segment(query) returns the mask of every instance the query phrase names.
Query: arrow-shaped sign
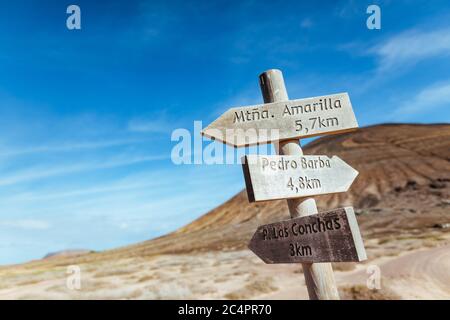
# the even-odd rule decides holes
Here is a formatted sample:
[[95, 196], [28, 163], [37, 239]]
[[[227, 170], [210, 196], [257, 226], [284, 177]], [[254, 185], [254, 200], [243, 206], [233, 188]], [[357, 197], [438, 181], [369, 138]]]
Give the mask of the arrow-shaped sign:
[[308, 263], [331, 262], [353, 262], [366, 260], [367, 258], [363, 242], [360, 234], [358, 225], [352, 207], [348, 207], [321, 213], [261, 226], [257, 230], [253, 236], [248, 247], [266, 263]]
[[293, 156], [271, 155], [247, 155], [242, 158], [244, 174], [248, 196], [250, 202], [280, 199], [294, 198], [332, 193], [343, 192], [347, 191], [358, 174], [358, 172], [338, 157], [334, 155], [331, 159], [326, 156]]
[[205, 136], [236, 147], [267, 143], [280, 140], [295, 139], [326, 134], [346, 132], [357, 128], [358, 126], [349, 97], [347, 93], [330, 95], [249, 106], [231, 108], [201, 132]]

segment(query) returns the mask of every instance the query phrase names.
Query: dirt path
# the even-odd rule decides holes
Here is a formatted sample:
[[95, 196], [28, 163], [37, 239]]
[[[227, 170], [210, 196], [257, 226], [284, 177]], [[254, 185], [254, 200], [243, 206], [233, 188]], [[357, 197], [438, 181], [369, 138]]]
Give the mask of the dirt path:
[[[366, 265], [358, 265], [357, 270], [346, 272], [335, 272], [336, 280], [339, 288], [358, 286], [366, 287], [367, 280], [370, 275], [366, 272], [368, 265], [379, 265], [381, 272], [381, 286], [380, 297], [383, 295], [386, 289], [402, 299], [450, 299], [450, 244], [439, 247], [412, 251], [396, 257], [384, 257]], [[255, 298], [270, 299], [308, 299], [306, 288], [297, 286], [292, 286], [287, 282], [278, 280], [278, 286], [281, 290], [263, 295]], [[304, 284], [303, 275], [290, 275], [300, 278], [296, 279]]]
[[384, 264], [381, 268], [382, 272], [382, 276], [386, 283], [391, 289], [399, 294], [406, 299], [450, 299], [450, 244], [446, 246], [424, 250], [405, 255]]
[[[30, 277], [3, 277], [4, 285], [0, 292], [0, 299], [136, 299], [183, 299], [232, 298], [243, 299], [247, 298], [266, 299], [309, 299], [300, 266], [292, 265], [265, 265], [248, 250], [234, 252], [212, 253], [192, 255], [168, 255], [148, 260], [118, 261], [113, 265], [103, 265], [89, 266], [83, 274], [83, 290], [76, 292], [66, 289], [64, 270], [49, 271]], [[399, 256], [385, 256], [365, 264], [359, 264], [353, 271], [336, 271], [335, 275], [339, 289], [358, 287], [364, 289], [369, 275], [366, 272], [368, 265], [378, 265], [381, 270], [381, 290], [374, 296], [372, 291], [366, 289], [357, 298], [389, 298], [389, 291], [402, 299], [450, 299], [450, 243], [447, 244], [437, 247], [405, 252]]]
[[[381, 270], [381, 288], [388, 288], [403, 299], [450, 299], [450, 244], [433, 248], [417, 250], [397, 257], [393, 257], [382, 262], [375, 262], [371, 263], [379, 266]], [[341, 276], [337, 276], [338, 280], [343, 284], [347, 283], [351, 285], [365, 285], [368, 277], [365, 269], [354, 272], [347, 273]]]

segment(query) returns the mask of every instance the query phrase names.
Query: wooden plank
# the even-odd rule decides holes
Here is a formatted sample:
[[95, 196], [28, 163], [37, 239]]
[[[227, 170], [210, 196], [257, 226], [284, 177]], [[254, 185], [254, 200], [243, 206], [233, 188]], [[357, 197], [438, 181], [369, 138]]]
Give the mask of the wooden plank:
[[301, 155], [247, 155], [242, 158], [243, 171], [246, 183], [248, 197], [250, 202], [293, 198], [334, 193], [347, 191], [358, 174], [358, 172], [338, 157], [334, 156], [330, 158], [326, 156], [309, 155], [305, 156]]
[[[333, 272], [331, 263], [304, 263], [302, 266], [305, 283], [307, 287], [309, 298], [313, 300], [339, 300], [339, 295]], [[259, 77], [260, 86], [263, 97], [264, 103], [280, 102], [289, 100], [282, 73], [279, 69], [271, 69], [262, 73]], [[287, 202], [291, 218], [295, 218], [319, 213], [314, 198], [295, 198], [293, 199], [287, 199]], [[278, 154], [289, 155], [304, 155], [299, 141], [295, 139], [291, 140], [281, 140], [274, 144]]]
[[336, 94], [302, 99], [282, 101], [256, 105], [232, 108], [227, 111], [202, 131], [203, 136], [237, 147], [273, 142], [280, 140], [297, 139], [325, 134], [340, 133], [356, 129], [358, 126], [349, 97], [347, 93]]
[[265, 262], [269, 264], [278, 263], [310, 263], [333, 262], [356, 262], [366, 260], [367, 257], [352, 206], [312, 215], [306, 216], [261, 226], [257, 230], [253, 236], [249, 244], [249, 248]]

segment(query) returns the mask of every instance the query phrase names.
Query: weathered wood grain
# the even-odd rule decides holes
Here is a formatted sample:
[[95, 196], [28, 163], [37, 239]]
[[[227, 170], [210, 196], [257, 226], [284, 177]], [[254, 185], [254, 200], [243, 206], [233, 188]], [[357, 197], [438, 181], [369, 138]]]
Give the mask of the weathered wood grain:
[[247, 194], [250, 202], [280, 199], [294, 198], [317, 195], [343, 192], [347, 191], [358, 174], [358, 172], [338, 157], [334, 156], [330, 158], [326, 156], [310, 155], [305, 156], [301, 155], [247, 155], [242, 158], [243, 171], [246, 183]]
[[[339, 296], [332, 268], [331, 263], [318, 263], [314, 264], [308, 263], [302, 263], [304, 277], [310, 299], [315, 300], [338, 300]], [[265, 103], [279, 102], [289, 100], [282, 73], [280, 70], [272, 69], [262, 73], [259, 77], [261, 91]], [[318, 212], [315, 200], [311, 198], [306, 199], [302, 198], [296, 198], [292, 199], [287, 199], [290, 215], [293, 218], [315, 214]], [[291, 140], [282, 140], [274, 144], [278, 154], [287, 155], [303, 155], [299, 140], [293, 139]]]
[[324, 134], [340, 133], [358, 128], [358, 126], [349, 97], [347, 93], [336, 94], [302, 99], [282, 101], [249, 106], [231, 108], [202, 131], [202, 135], [233, 146], [238, 147], [290, 139], [296, 139]]
[[308, 263], [331, 262], [356, 262], [366, 260], [367, 257], [352, 206], [312, 215], [288, 220], [261, 226], [256, 231], [249, 244], [249, 248], [266, 263]]

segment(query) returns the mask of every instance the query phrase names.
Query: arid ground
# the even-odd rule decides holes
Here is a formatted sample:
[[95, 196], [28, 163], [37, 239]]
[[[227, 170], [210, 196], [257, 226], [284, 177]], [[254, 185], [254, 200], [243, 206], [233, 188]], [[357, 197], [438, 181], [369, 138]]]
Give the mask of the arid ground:
[[[338, 155], [361, 173], [348, 193], [316, 197], [320, 211], [349, 205], [355, 208], [369, 259], [362, 263], [333, 263], [336, 279], [342, 299], [450, 299], [450, 124], [422, 125], [388, 124], [363, 128], [355, 132], [321, 138], [305, 147], [305, 154]], [[0, 267], [0, 299], [308, 299], [301, 265], [266, 265], [247, 249], [247, 244], [257, 226], [290, 217], [285, 201], [277, 201], [249, 204], [244, 190], [225, 203], [188, 225], [168, 235], [134, 245], [103, 252], [60, 254], [26, 264]], [[67, 268], [70, 264], [81, 267], [81, 290], [71, 290], [66, 286]], [[366, 285], [370, 271], [379, 267], [381, 272], [381, 289], [370, 290]]]

